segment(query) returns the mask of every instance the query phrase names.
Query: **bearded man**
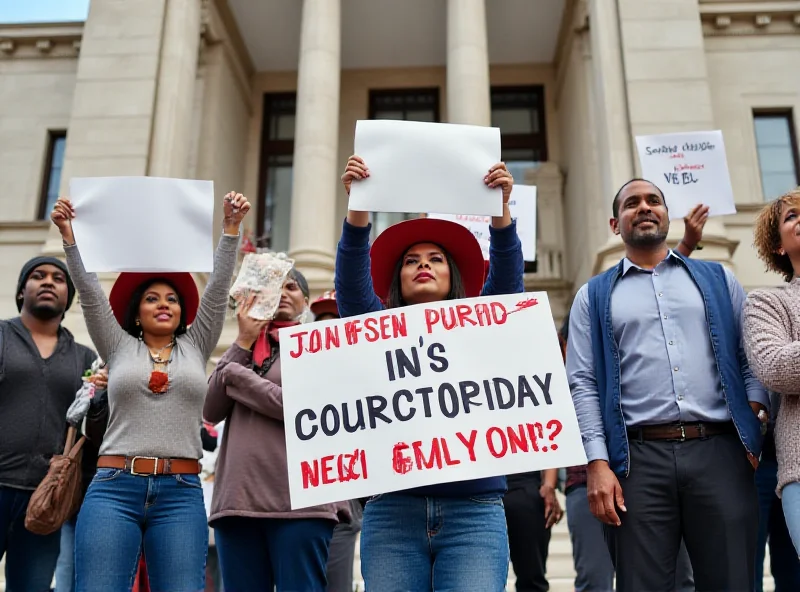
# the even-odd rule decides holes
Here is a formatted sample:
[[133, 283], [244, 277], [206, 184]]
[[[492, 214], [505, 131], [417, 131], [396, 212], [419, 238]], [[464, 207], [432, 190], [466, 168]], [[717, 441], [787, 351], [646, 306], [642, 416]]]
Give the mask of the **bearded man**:
[[767, 420], [768, 395], [750, 372], [742, 345], [741, 322], [745, 293], [731, 272], [716, 263], [688, 258], [668, 247], [669, 213], [663, 192], [650, 181], [635, 179], [623, 185], [613, 200], [610, 228], [623, 239], [626, 256], [613, 268], [591, 279], [577, 294], [570, 313], [567, 371], [587, 457], [587, 493], [592, 514], [613, 530], [618, 592], [674, 590], [676, 563], [682, 538], [691, 561], [697, 590], [752, 591], [759, 508], [753, 476], [762, 448], [762, 423]]

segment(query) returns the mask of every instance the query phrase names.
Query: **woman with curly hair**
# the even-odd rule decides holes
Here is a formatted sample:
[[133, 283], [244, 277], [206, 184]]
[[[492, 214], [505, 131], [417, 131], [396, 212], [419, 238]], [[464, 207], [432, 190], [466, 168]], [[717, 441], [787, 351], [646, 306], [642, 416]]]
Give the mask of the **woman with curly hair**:
[[780, 286], [752, 291], [747, 297], [744, 316], [744, 336], [746, 353], [753, 372], [766, 388], [780, 395], [772, 397], [780, 404], [775, 424], [774, 435], [778, 466], [777, 492], [781, 499], [787, 526], [796, 550], [800, 550], [800, 332], [800, 187], [767, 204], [757, 217], [754, 230], [754, 246], [767, 269], [782, 274], [786, 283]]

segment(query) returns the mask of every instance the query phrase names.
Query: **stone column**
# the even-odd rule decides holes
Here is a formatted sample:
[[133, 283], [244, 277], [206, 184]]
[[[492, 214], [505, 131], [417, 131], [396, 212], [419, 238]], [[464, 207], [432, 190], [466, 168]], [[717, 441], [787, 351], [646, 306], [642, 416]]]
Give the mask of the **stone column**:
[[201, 0], [168, 0], [166, 11], [157, 82], [155, 112], [148, 171], [148, 176], [186, 178], [188, 172], [193, 110], [193, 100], [196, 82], [201, 22]]
[[485, 0], [448, 0], [447, 9], [447, 111], [448, 121], [452, 123], [486, 126], [491, 125], [490, 91]]
[[341, 31], [341, 11], [340, 0], [303, 0], [298, 76], [289, 255], [306, 275], [312, 290], [329, 289], [332, 285], [334, 259], [335, 227], [331, 222], [335, 217], [339, 170], [344, 163], [338, 163]]

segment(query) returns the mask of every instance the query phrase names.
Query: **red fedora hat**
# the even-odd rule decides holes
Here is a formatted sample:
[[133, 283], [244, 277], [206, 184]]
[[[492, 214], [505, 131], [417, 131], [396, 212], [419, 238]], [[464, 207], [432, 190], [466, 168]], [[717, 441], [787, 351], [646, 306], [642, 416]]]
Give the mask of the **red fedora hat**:
[[323, 314], [332, 314], [338, 317], [339, 315], [335, 294], [335, 290], [326, 292], [325, 292], [325, 293], [314, 301], [310, 306], [312, 313], [316, 316]]
[[431, 218], [421, 218], [408, 220], [392, 225], [381, 233], [375, 240], [371, 248], [371, 272], [375, 293], [384, 302], [387, 298], [397, 262], [411, 246], [420, 243], [433, 243], [438, 245], [448, 253], [458, 267], [465, 290], [466, 297], [476, 297], [480, 295], [484, 281], [484, 265], [481, 247], [472, 233], [465, 227], [455, 222]]
[[159, 279], [164, 280], [172, 285], [178, 293], [188, 326], [194, 321], [199, 305], [199, 295], [197, 287], [190, 273], [182, 272], [161, 273], [155, 272], [150, 273], [124, 272], [119, 275], [112, 288], [109, 298], [109, 302], [115, 317], [120, 325], [124, 325], [124, 317], [134, 292], [144, 283]]

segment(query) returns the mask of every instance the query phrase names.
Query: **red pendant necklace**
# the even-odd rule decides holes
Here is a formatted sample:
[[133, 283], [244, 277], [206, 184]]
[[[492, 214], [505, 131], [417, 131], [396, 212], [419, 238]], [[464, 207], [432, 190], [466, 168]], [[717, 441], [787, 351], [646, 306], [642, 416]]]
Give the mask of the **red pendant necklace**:
[[[151, 373], [149, 381], [149, 389], [155, 394], [163, 394], [167, 392], [169, 385], [168, 365], [171, 360], [172, 349], [175, 344], [174, 338], [169, 343], [154, 353], [148, 348], [148, 352], [153, 363], [153, 370]], [[161, 355], [166, 349], [170, 349], [170, 356], [166, 359], [162, 359]]]

